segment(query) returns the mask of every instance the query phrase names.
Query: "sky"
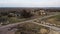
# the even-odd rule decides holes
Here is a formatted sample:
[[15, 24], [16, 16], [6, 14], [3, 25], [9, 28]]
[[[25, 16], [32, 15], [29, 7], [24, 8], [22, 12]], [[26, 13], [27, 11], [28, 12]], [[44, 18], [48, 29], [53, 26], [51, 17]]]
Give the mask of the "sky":
[[0, 7], [60, 7], [60, 0], [0, 0]]

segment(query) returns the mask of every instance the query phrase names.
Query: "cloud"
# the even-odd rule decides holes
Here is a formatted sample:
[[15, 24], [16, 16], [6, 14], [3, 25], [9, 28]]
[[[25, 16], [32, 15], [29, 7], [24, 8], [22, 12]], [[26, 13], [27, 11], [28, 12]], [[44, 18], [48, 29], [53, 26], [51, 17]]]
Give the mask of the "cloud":
[[0, 1], [0, 7], [60, 7], [60, 0], [3, 0], [5, 1], [1, 0]]

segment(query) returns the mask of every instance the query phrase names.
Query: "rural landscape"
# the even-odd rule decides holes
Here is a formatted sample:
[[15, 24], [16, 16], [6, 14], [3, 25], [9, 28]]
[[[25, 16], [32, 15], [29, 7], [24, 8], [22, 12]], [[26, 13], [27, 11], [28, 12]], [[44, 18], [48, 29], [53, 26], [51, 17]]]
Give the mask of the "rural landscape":
[[60, 8], [52, 8], [54, 7], [48, 8], [19, 8], [15, 7], [17, 8], [0, 8], [0, 34], [60, 34]]

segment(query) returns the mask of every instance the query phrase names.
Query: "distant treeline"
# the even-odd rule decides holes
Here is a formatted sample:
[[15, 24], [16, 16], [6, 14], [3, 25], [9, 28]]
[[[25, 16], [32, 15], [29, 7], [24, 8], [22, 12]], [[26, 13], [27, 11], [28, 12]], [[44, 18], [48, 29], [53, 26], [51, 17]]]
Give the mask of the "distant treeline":
[[4, 11], [0, 12], [0, 16], [6, 16], [11, 17], [16, 16], [20, 16], [24, 18], [27, 18], [32, 16], [33, 15], [30, 11], [24, 10], [17, 12], [19, 11], [15, 11], [11, 10], [13, 11], [6, 11], [2, 12]]
[[8, 12], [15, 11], [20, 12], [24, 10], [29, 11], [34, 11], [45, 10], [51, 12], [57, 12], [55, 11], [60, 12], [60, 8], [0, 8], [0, 12]]

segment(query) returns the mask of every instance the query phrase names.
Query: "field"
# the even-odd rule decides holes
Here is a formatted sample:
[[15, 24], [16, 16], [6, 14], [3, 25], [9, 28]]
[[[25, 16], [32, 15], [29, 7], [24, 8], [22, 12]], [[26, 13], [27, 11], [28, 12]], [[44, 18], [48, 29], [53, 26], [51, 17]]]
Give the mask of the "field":
[[18, 26], [17, 27], [18, 30], [14, 33], [16, 34], [48, 34], [49, 32], [49, 28], [42, 26], [37, 25], [32, 23], [25, 23], [23, 24], [22, 24]]
[[59, 24], [60, 26], [60, 13], [59, 15], [53, 16], [49, 18], [46, 19], [46, 22], [49, 23], [54, 24], [60, 27]]

